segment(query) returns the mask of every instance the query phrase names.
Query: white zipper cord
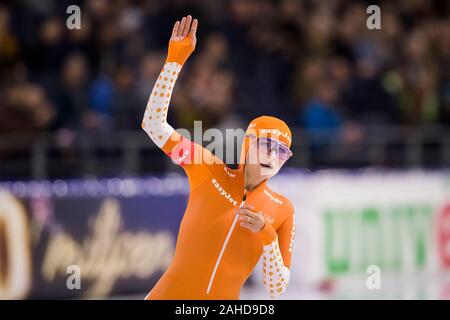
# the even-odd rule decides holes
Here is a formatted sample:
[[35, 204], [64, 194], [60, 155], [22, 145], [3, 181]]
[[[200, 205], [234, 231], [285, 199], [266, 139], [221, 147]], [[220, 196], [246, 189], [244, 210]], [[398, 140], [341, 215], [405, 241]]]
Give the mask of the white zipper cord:
[[[238, 214], [236, 213], [231, 226], [226, 237], [221, 250], [220, 252], [214, 268], [209, 282], [207, 290], [208, 295], [210, 291], [212, 286], [213, 281], [222, 257], [225, 250], [228, 242], [235, 227], [238, 218]], [[244, 199], [241, 203], [239, 207], [241, 209], [245, 202], [245, 193], [243, 199]]]

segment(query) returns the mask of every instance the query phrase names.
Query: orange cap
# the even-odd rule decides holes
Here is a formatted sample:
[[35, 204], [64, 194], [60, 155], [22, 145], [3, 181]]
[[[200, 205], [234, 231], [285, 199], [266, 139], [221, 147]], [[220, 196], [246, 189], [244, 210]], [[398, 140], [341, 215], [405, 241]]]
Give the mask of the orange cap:
[[239, 164], [244, 164], [246, 155], [249, 148], [250, 140], [249, 135], [253, 135], [257, 137], [262, 137], [274, 139], [284, 144], [290, 148], [291, 144], [292, 136], [291, 132], [289, 128], [285, 122], [277, 118], [269, 116], [262, 116], [252, 120], [249, 125], [246, 131], [246, 136], [244, 139], [241, 150], [240, 160]]
[[252, 120], [249, 125], [246, 131], [246, 135], [253, 135], [259, 138], [262, 137], [274, 139], [282, 143], [288, 147], [291, 147], [292, 134], [289, 128], [285, 122], [277, 118], [269, 116], [262, 116]]

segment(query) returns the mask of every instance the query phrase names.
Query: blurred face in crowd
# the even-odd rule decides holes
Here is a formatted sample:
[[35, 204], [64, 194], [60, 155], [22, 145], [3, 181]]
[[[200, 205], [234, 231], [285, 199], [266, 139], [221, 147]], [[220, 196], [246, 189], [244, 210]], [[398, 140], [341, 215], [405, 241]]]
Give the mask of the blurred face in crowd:
[[317, 84], [316, 92], [315, 92], [318, 98], [329, 106], [333, 106], [337, 99], [337, 94], [336, 87], [331, 81], [325, 80], [324, 81]]
[[7, 31], [9, 27], [10, 20], [10, 16], [8, 11], [3, 7], [0, 7], [0, 34]]
[[59, 42], [62, 40], [63, 32], [63, 28], [61, 19], [57, 18], [51, 18], [53, 19], [46, 20], [43, 24], [40, 31], [41, 40], [45, 43], [49, 45], [51, 45]]
[[87, 77], [88, 69], [86, 58], [81, 54], [75, 54], [68, 57], [64, 64], [63, 69], [63, 76], [65, 84], [70, 88], [74, 88], [75, 89], [81, 87], [85, 82]]
[[289, 148], [277, 140], [263, 137], [259, 138], [250, 135], [250, 142], [249, 149], [246, 156], [245, 173], [247, 181], [251, 180], [254, 186], [265, 180], [270, 178], [277, 174], [286, 161], [293, 155]]

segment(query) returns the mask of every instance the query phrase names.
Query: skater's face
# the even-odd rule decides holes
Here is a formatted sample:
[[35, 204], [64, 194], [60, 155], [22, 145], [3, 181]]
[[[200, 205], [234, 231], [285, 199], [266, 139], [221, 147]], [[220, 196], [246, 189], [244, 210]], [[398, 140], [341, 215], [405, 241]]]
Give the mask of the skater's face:
[[249, 148], [246, 159], [247, 170], [249, 170], [250, 175], [263, 179], [267, 179], [277, 174], [286, 161], [290, 158], [292, 154], [289, 148], [276, 140], [268, 138], [257, 138], [253, 136], [249, 136], [250, 140]]

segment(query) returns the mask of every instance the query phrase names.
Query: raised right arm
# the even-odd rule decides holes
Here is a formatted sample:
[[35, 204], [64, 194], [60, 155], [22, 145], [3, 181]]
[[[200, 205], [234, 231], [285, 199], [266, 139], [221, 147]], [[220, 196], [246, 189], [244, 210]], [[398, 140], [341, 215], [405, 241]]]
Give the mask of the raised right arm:
[[168, 55], [163, 68], [156, 82], [148, 101], [143, 120], [141, 125], [144, 130], [159, 148], [163, 147], [172, 135], [176, 134], [174, 128], [167, 123], [167, 114], [172, 92], [180, 71], [183, 65], [195, 48], [196, 42], [196, 32], [198, 23], [197, 19], [192, 20], [190, 15], [176, 22], [173, 28], [171, 37], [169, 43]]
[[163, 150], [173, 161], [182, 167], [187, 174], [191, 188], [194, 189], [209, 177], [210, 164], [219, 162], [221, 161], [200, 145], [193, 142], [177, 133], [171, 125], [167, 123], [167, 114], [169, 107], [172, 92], [180, 71], [183, 65], [195, 48], [196, 42], [196, 33], [198, 22], [189, 15], [181, 20], [175, 23], [169, 43], [168, 54], [165, 64], [156, 82], [148, 101], [141, 126], [157, 146]]

